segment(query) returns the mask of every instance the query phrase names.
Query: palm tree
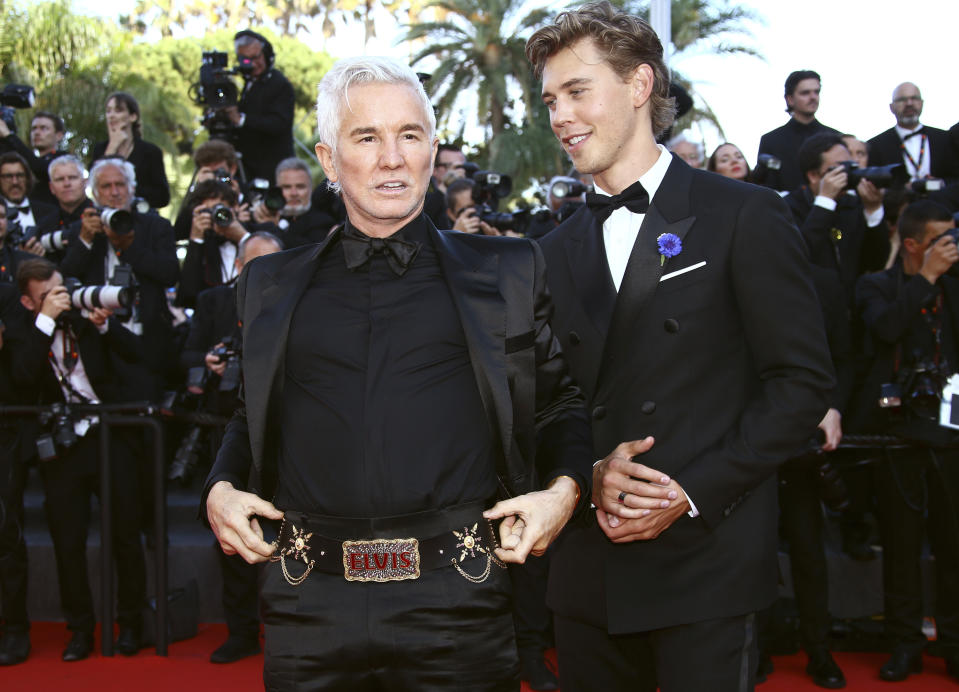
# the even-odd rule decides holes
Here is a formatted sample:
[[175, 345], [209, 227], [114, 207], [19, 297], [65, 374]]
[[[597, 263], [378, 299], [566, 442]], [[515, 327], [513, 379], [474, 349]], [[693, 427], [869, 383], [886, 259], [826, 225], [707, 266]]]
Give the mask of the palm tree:
[[[431, 41], [414, 55], [411, 62], [414, 66], [430, 57], [437, 62], [427, 86], [443, 123], [448, 125], [449, 116], [455, 112], [462, 96], [468, 92], [475, 94], [478, 122], [486, 124], [491, 156], [496, 157], [496, 141], [507, 129], [511, 121], [520, 126], [534, 105], [534, 84], [524, 52], [526, 36], [549, 16], [550, 11], [541, 8], [526, 12], [522, 0], [433, 0], [425, 5], [433, 9], [437, 17], [435, 21], [410, 24], [401, 40], [415, 42], [422, 40]], [[510, 93], [519, 94], [519, 103], [514, 102]]]

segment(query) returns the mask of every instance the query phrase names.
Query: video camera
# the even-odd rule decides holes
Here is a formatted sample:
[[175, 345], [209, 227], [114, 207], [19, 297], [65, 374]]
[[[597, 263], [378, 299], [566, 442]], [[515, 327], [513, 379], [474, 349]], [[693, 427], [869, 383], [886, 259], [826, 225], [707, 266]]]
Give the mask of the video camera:
[[33, 87], [19, 84], [7, 84], [0, 92], [0, 117], [6, 124], [12, 134], [16, 134], [15, 109], [33, 108], [35, 101], [35, 93]]
[[847, 189], [855, 189], [861, 180], [866, 179], [878, 188], [902, 187], [910, 180], [904, 164], [898, 163], [881, 166], [872, 166], [861, 168], [853, 161], [842, 161], [838, 165], [844, 168], [847, 175]]
[[551, 196], [558, 199], [577, 198], [589, 191], [589, 187], [577, 180], [572, 178], [567, 178], [555, 181], [549, 191]]
[[190, 86], [188, 94], [196, 105], [205, 106], [203, 124], [213, 138], [228, 140], [232, 137], [234, 125], [224, 111], [228, 107], [237, 105], [239, 101], [239, 90], [232, 77], [236, 75], [247, 77], [253, 72], [252, 60], [240, 58], [238, 66], [232, 70], [228, 68], [229, 53], [215, 51], [203, 51], [199, 77], [199, 81]]

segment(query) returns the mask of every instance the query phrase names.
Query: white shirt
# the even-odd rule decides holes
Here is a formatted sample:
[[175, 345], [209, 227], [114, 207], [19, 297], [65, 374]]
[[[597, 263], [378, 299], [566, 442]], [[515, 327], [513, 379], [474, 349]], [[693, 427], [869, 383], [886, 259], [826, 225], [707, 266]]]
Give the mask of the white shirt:
[[[930, 161], [931, 157], [929, 140], [926, 135], [917, 135], [904, 139], [910, 134], [921, 128], [922, 124], [918, 124], [912, 129], [901, 128], [897, 123], [895, 129], [906, 150], [913, 161], [919, 163], [918, 170], [904, 153], [902, 159], [912, 180], [920, 179], [930, 176]], [[925, 145], [921, 162], [919, 158], [924, 139]]]
[[[603, 224], [603, 237], [609, 267], [617, 292], [620, 288], [630, 256], [641, 226], [646, 215], [630, 212], [625, 206], [613, 211]], [[663, 145], [657, 145], [660, 151], [660, 156], [654, 164], [639, 180], [647, 192], [651, 203], [663, 179], [673, 157]], [[613, 195], [594, 184], [597, 193], [609, 196]]]
[[[42, 313], [37, 315], [35, 322], [36, 327], [48, 336], [54, 336], [50, 349], [53, 356], [53, 366], [66, 403], [99, 403], [99, 398], [94, 390], [86, 373], [82, 358], [78, 353], [76, 363], [72, 371], [68, 371], [63, 359], [64, 349], [64, 330], [56, 328], [56, 322], [48, 316]], [[74, 431], [79, 436], [84, 436], [96, 418], [84, 418], [74, 421]], [[108, 330], [105, 323], [102, 328], [97, 328], [102, 334]], [[65, 376], [69, 386], [62, 381], [61, 376]], [[76, 394], [81, 395], [86, 401], [79, 400]]]
[[[240, 241], [239, 244], [235, 244], [231, 241], [223, 242], [219, 247], [219, 251], [221, 259], [221, 279], [223, 284], [226, 284], [233, 280], [238, 274], [235, 264], [238, 251], [238, 245], [249, 237], [251, 233], [246, 233]], [[205, 239], [202, 238], [198, 240], [190, 240], [193, 242], [202, 245]]]
[[20, 228], [25, 231], [32, 226], [36, 226], [36, 221], [33, 214], [29, 199], [25, 197], [19, 204], [15, 204], [6, 199], [5, 202], [8, 207], [27, 207], [27, 211], [19, 211], [18, 216], [16, 220], [19, 221]]
[[[618, 293], [624, 277], [629, 258], [646, 215], [631, 212], [625, 207], [620, 207], [612, 212], [603, 225], [603, 237], [610, 272]], [[672, 159], [672, 154], [662, 145], [657, 145], [660, 151], [659, 157], [653, 165], [639, 180], [647, 192], [651, 203], [664, 178]], [[691, 517], [698, 517], [699, 513], [691, 497], [686, 494], [691, 508], [687, 514]], [[597, 193], [612, 196], [609, 192], [602, 189], [594, 183], [594, 187]]]

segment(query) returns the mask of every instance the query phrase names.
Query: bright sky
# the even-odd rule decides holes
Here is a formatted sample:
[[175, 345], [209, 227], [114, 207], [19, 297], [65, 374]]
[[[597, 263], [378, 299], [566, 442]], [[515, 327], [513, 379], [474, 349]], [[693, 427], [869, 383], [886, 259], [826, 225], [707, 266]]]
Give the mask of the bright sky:
[[[748, 57], [686, 56], [674, 66], [692, 80], [721, 121], [728, 140], [739, 145], [753, 165], [761, 134], [786, 122], [783, 82], [790, 71], [797, 69], [812, 69], [820, 73], [823, 81], [819, 121], [867, 139], [890, 127], [895, 122], [888, 108], [893, 88], [903, 81], [914, 81], [920, 88], [925, 101], [921, 122], [946, 129], [959, 121], [959, 88], [956, 77], [957, 58], [955, 36], [959, 22], [959, 3], [954, 0], [912, 0], [907, 3], [894, 3], [887, 0], [742, 0], [741, 4], [755, 9], [766, 22], [751, 25], [753, 39], [743, 39], [764, 54], [766, 61]], [[377, 37], [367, 46], [366, 53], [409, 58], [409, 46], [394, 44], [401, 32], [391, 15], [381, 12], [376, 21]], [[345, 31], [338, 22], [338, 33], [325, 47], [336, 57], [346, 57], [362, 52], [362, 27]], [[103, 5], [95, 0], [77, 0], [77, 10], [103, 14]], [[707, 155], [721, 142], [717, 132], [691, 133], [705, 140]], [[119, 5], [133, 5], [132, 0], [120, 0]], [[316, 41], [303, 37], [308, 44], [317, 45]]]

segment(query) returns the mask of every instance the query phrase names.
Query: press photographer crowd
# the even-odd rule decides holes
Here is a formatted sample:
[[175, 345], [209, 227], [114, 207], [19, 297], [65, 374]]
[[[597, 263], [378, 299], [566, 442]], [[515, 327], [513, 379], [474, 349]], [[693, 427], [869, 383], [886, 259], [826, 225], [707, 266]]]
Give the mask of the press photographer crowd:
[[[109, 138], [93, 147], [89, 162], [65, 151], [65, 114], [36, 110], [23, 139], [16, 133], [12, 110], [33, 108], [32, 89], [10, 84], [0, 94], [0, 193], [6, 211], [0, 218], [0, 406], [37, 407], [34, 415], [0, 415], [0, 665], [18, 665], [30, 657], [27, 547], [24, 537], [24, 491], [32, 474], [39, 475], [56, 562], [60, 604], [69, 634], [62, 659], [77, 662], [93, 653], [96, 618], [86, 560], [92, 497], [100, 492], [99, 404], [149, 405], [162, 414], [168, 483], [195, 489], [209, 471], [227, 420], [243, 402], [242, 339], [233, 286], [247, 264], [262, 256], [322, 241], [347, 220], [343, 202], [293, 149], [293, 87], [277, 67], [270, 42], [251, 30], [235, 36], [235, 56], [208, 51], [192, 96], [203, 111], [209, 138], [192, 152], [195, 170], [188, 194], [169, 221], [157, 212], [172, 201], [161, 149], [142, 138], [142, 113], [134, 94], [114, 92], [104, 105]], [[830, 689], [845, 687], [845, 676], [830, 652], [835, 623], [829, 604], [826, 534], [837, 526], [846, 559], [882, 563], [884, 605], [881, 644], [891, 653], [877, 674], [888, 682], [921, 673], [924, 651], [945, 657], [948, 673], [959, 682], [959, 232], [959, 123], [946, 130], [921, 124], [922, 96], [916, 84], [891, 85], [890, 129], [878, 134], [850, 131], [856, 112], [838, 130], [818, 121], [821, 75], [802, 69], [785, 81], [786, 124], [762, 136], [756, 156], [728, 142], [709, 152], [683, 134], [661, 138], [666, 148], [691, 167], [776, 190], [784, 197], [808, 255], [838, 383], [806, 450], [781, 464], [778, 484], [781, 549], [788, 552], [796, 612], [788, 615], [793, 638], [806, 651], [811, 682]], [[436, 228], [481, 235], [543, 238], [595, 195], [591, 178], [574, 170], [542, 172], [540, 206], [509, 210], [503, 202], [515, 191], [509, 172], [484, 170], [456, 145], [439, 144], [424, 210]], [[154, 550], [152, 436], [139, 428], [117, 428], [110, 433], [111, 509], [117, 592], [115, 650], [130, 657], [144, 647], [143, 609], [147, 600], [146, 551]], [[544, 600], [548, 555], [511, 568], [517, 592], [515, 619], [522, 674], [534, 690], [559, 688], [543, 654], [552, 647], [550, 618]], [[215, 664], [232, 662], [260, 652], [256, 567], [219, 552], [228, 638], [210, 657]], [[778, 653], [784, 625], [780, 609], [772, 610], [760, 628], [758, 682], [775, 673], [770, 653]], [[922, 567], [927, 545], [935, 559], [935, 613], [924, 609]], [[923, 629], [925, 615], [934, 615], [936, 641], [931, 646]]]

